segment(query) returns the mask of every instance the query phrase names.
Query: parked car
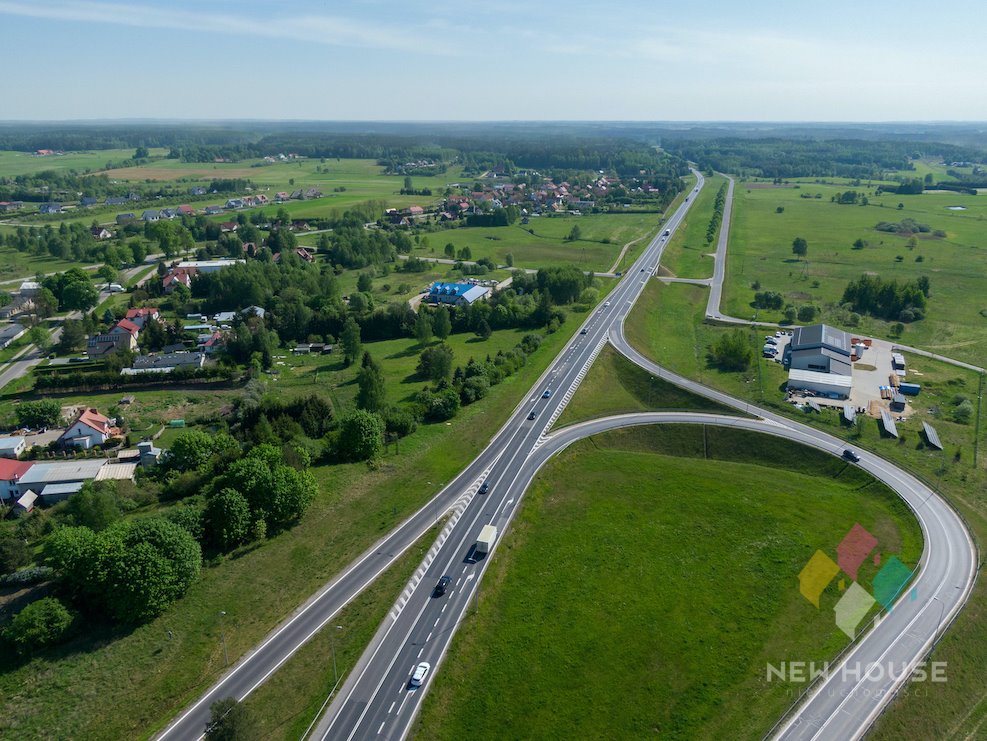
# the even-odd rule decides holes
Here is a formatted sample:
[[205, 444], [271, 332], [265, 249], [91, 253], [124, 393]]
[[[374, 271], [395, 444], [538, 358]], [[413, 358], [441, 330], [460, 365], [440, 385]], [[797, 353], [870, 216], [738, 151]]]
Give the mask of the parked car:
[[430, 664], [427, 662], [421, 662], [416, 667], [409, 682], [409, 687], [420, 687], [426, 678], [430, 670]]
[[765, 339], [765, 343], [768, 344], [773, 345], [777, 345], [778, 343], [776, 338], [772, 336], [766, 336]]

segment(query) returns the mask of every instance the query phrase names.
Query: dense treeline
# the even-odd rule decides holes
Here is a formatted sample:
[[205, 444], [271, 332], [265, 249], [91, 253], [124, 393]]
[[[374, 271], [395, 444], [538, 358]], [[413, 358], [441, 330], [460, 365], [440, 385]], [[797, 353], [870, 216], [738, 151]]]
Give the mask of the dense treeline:
[[889, 141], [792, 139], [779, 138], [747, 139], [736, 137], [726, 137], [715, 139], [685, 139], [668, 141], [665, 145], [668, 150], [685, 159], [697, 162], [701, 168], [734, 173], [744, 176], [774, 178], [819, 177], [880, 178], [886, 170], [912, 170], [911, 159], [936, 156], [951, 160], [983, 160], [984, 153], [952, 145], [925, 142]]
[[930, 288], [929, 278], [922, 276], [915, 280], [900, 283], [894, 279], [886, 280], [880, 277], [865, 274], [855, 281], [851, 281], [845, 289], [842, 302], [850, 304], [854, 312], [867, 313], [880, 318], [893, 321], [908, 322], [923, 319]]
[[727, 183], [723, 183], [717, 193], [714, 200], [714, 210], [707, 228], [705, 240], [707, 245], [711, 244], [720, 226], [722, 219], [728, 185]]

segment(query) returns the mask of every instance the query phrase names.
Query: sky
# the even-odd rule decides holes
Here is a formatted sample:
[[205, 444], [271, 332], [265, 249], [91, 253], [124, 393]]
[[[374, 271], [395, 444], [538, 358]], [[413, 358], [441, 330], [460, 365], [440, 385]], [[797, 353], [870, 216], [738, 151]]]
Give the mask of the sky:
[[983, 16], [982, 2], [886, 0], [805, 3], [756, 0], [660, 0], [546, 3], [514, 0], [439, 2], [372, 0], [197, 0], [95, 2], [85, 0], [0, 0], [0, 44], [7, 68], [0, 94], [0, 120], [129, 119], [428, 120], [868, 121], [987, 120], [987, 45], [979, 42], [974, 21]]

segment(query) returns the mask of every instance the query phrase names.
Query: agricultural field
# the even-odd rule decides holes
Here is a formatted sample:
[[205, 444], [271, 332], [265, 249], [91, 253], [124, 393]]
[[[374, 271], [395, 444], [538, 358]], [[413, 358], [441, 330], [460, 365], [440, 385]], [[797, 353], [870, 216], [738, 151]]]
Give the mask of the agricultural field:
[[[925, 319], [907, 324], [901, 342], [977, 364], [983, 357], [983, 339], [987, 326], [987, 201], [971, 195], [936, 193], [876, 196], [868, 190], [869, 206], [839, 205], [829, 201], [834, 194], [849, 188], [804, 183], [797, 187], [775, 187], [765, 183], [737, 183], [724, 294], [723, 312], [738, 317], [751, 317], [755, 283], [764, 291], [779, 291], [794, 305], [813, 304], [823, 309], [823, 321], [841, 299], [847, 283], [867, 273], [904, 282], [928, 275], [932, 287]], [[938, 238], [930, 232], [915, 235], [915, 244], [909, 245], [911, 237], [875, 230], [877, 222], [897, 222], [909, 218], [947, 234]], [[887, 338], [892, 323], [864, 316], [859, 331]], [[805, 261], [792, 254], [792, 240], [798, 236], [807, 240], [809, 247]], [[760, 320], [781, 321], [783, 313], [763, 310], [757, 314]], [[858, 238], [867, 243], [862, 249], [853, 249]]]
[[[73, 170], [81, 173], [87, 171], [102, 171], [108, 163], [121, 162], [134, 156], [135, 148], [70, 152], [58, 155], [38, 156], [28, 152], [12, 151], [0, 151], [0, 177], [13, 177], [45, 171], [66, 171]], [[151, 155], [164, 155], [168, 151], [164, 149], [150, 149]]]
[[[430, 248], [435, 248], [437, 256], [443, 256], [444, 245], [452, 243], [457, 251], [468, 246], [473, 260], [488, 257], [500, 266], [506, 264], [508, 254], [513, 254], [515, 267], [535, 268], [553, 265], [574, 264], [587, 271], [608, 272], [625, 244], [634, 240], [642, 240], [634, 246], [640, 246], [656, 232], [662, 218], [657, 213], [633, 214], [589, 214], [581, 216], [558, 216], [531, 218], [527, 225], [517, 223], [508, 227], [466, 227], [427, 233]], [[572, 241], [566, 239], [575, 225], [579, 227], [580, 238]]]
[[914, 566], [923, 546], [919, 528], [903, 503], [886, 487], [834, 458], [781, 440], [710, 427], [661, 426], [608, 433], [577, 443], [558, 455], [539, 473], [489, 567], [476, 609], [464, 622], [426, 698], [415, 737], [433, 739], [556, 738], [762, 738], [803, 686], [766, 679], [766, 665], [788, 660], [824, 661], [837, 653], [848, 640], [833, 624], [832, 606], [840, 595], [835, 582], [825, 593], [819, 610], [797, 591], [798, 573], [817, 548], [830, 552], [855, 522], [869, 529], [905, 563]]

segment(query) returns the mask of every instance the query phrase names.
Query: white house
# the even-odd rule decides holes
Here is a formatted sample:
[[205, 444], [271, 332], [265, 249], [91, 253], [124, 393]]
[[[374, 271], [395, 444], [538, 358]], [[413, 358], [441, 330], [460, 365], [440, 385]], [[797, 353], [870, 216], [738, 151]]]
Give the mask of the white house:
[[26, 439], [22, 436], [10, 436], [0, 438], [0, 458], [7, 458], [16, 459], [26, 449]]
[[84, 449], [89, 449], [95, 446], [104, 444], [117, 430], [111, 426], [109, 419], [101, 414], [93, 407], [82, 411], [77, 418], [66, 430], [59, 439], [60, 445], [78, 447]]

